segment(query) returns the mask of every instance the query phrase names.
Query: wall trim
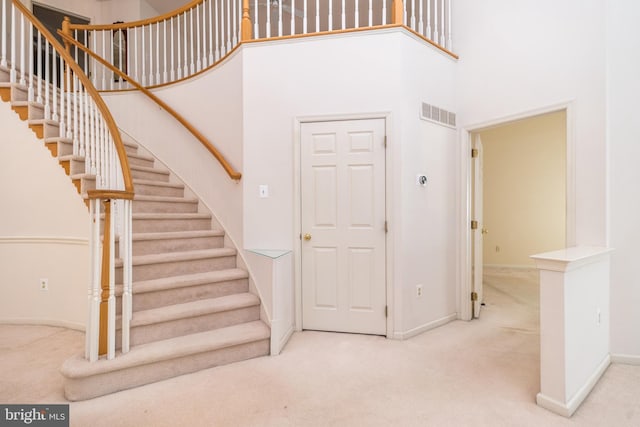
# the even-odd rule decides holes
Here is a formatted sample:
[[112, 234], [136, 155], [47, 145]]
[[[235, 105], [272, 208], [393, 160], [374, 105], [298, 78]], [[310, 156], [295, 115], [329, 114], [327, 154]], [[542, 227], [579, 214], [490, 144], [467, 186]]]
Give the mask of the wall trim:
[[633, 365], [640, 366], [640, 355], [615, 354], [611, 354], [611, 362], [617, 364]]
[[58, 327], [63, 328], [85, 332], [86, 328], [86, 325], [74, 322], [56, 319], [49, 319], [27, 318], [8, 318], [6, 319], [0, 319], [0, 324], [9, 325], [23, 325], [46, 326]]
[[571, 417], [598, 382], [611, 363], [611, 359], [610, 355], [607, 355], [587, 381], [566, 404], [556, 400], [541, 393], [538, 393], [536, 397], [536, 403], [540, 406], [550, 411], [565, 417]]
[[454, 313], [447, 316], [440, 318], [404, 332], [395, 332], [393, 335], [393, 339], [402, 340], [408, 339], [415, 336], [436, 328], [446, 324], [458, 318], [458, 313]]
[[87, 246], [89, 243], [88, 239], [70, 237], [54, 236], [0, 236], [0, 244], [45, 244], [68, 245], [74, 245]]

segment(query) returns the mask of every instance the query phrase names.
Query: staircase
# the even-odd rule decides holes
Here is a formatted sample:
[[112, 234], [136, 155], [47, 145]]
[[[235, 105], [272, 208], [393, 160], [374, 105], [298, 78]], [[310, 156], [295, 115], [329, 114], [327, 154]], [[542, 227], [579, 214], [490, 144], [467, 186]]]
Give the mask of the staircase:
[[[66, 361], [62, 367], [66, 397], [70, 400], [83, 400], [224, 364], [269, 354], [270, 329], [260, 319], [260, 299], [249, 291], [249, 273], [237, 267], [237, 251], [225, 241], [225, 234], [197, 198], [192, 196], [182, 183], [148, 153], [131, 141], [125, 141], [136, 193], [133, 203], [133, 312], [131, 323], [131, 350], [125, 354], [118, 353], [113, 360], [102, 359], [92, 363], [79, 354]], [[85, 174], [83, 157], [72, 155], [72, 140], [59, 137], [58, 122], [44, 119], [44, 106], [27, 100], [27, 88], [16, 84], [9, 84], [8, 71], [0, 68], [0, 94], [45, 143], [73, 181], [81, 195], [95, 187], [95, 177]], [[122, 271], [121, 263], [116, 262], [116, 283], [121, 283]], [[120, 284], [116, 289], [116, 297], [120, 296], [123, 288]], [[116, 311], [121, 310], [119, 297]], [[120, 342], [118, 330], [116, 342]]]

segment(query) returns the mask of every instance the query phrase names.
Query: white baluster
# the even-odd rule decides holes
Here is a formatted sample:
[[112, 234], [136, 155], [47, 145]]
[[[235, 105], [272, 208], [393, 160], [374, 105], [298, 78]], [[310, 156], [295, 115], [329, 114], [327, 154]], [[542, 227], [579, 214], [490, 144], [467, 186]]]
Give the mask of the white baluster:
[[431, 8], [431, 0], [427, 0], [427, 9], [426, 26], [425, 35], [428, 39], [432, 40], [432, 27], [431, 23], [432, 19]]
[[167, 33], [167, 21], [166, 18], [163, 22], [163, 78], [162, 82], [167, 84], [168, 78], [168, 66]]
[[[387, 23], [387, 14], [386, 3], [388, 3], [384, 0], [383, 0], [382, 5], [382, 25], [386, 25]], [[427, 0], [425, 1], [429, 1], [431, 0]]]
[[142, 82], [141, 80], [142, 86], [146, 86], [147, 85], [146, 62], [146, 44], [145, 29], [145, 25], [141, 26], [141, 45], [142, 49], [141, 54], [141, 59], [142, 65], [141, 63]]
[[441, 46], [445, 46], [446, 42], [445, 37], [445, 7], [444, 0], [442, 0], [441, 9], [441, 27], [440, 25], [441, 30], [441, 34], [439, 43]]
[[188, 36], [189, 30], [188, 32], [187, 17], [187, 13], [185, 10], [183, 17], [183, 33], [180, 35], [183, 39], [183, 76], [186, 77], [189, 75], [188, 56]]
[[447, 41], [446, 48], [451, 51], [452, 51], [452, 25], [451, 4], [451, 0], [447, 0], [448, 19], [447, 34]]
[[278, 2], [278, 35], [280, 38], [283, 34], [283, 25], [282, 2], [285, 0], [282, 0]]
[[227, 0], [226, 10], [227, 10], [227, 25], [226, 46], [226, 52], [228, 52], [232, 49], [231, 42], [231, 16], [229, 2], [232, 0]]
[[328, 31], [332, 31], [333, 29], [333, 1], [330, 1], [328, 4], [328, 27], [327, 25]]
[[[97, 81], [98, 75], [98, 69], [100, 69], [101, 78], [101, 82], [100, 89], [107, 89], [106, 77], [107, 78], [105, 69], [101, 67], [98, 67], [97, 62], [92, 58], [91, 60], [94, 64], [94, 71], [92, 74], [92, 78], [94, 86], [98, 86]], [[106, 45], [106, 41], [105, 30], [100, 32], [101, 36], [101, 42], [102, 57], [107, 59], [113, 55], [106, 55], [107, 48]], [[98, 32], [94, 32], [92, 39], [93, 39], [93, 51], [97, 53], [97, 36]], [[113, 89], [113, 79], [109, 79], [110, 81], [110, 88]], [[109, 46], [113, 46], [112, 42]], [[113, 60], [110, 62], [113, 63]]]
[[161, 80], [160, 73], [161, 69], [160, 64], [160, 26], [157, 22], [154, 26], [156, 31], [155, 56], [156, 54], [156, 65], [155, 84], [161, 84]]
[[357, 0], [355, 0], [354, 11], [354, 28], [359, 28], [359, 1]]
[[[6, 20], [7, 22], [6, 0], [0, 0], [2, 2], [1, 19], [1, 23], [2, 23], [1, 27], [3, 30], [0, 35], [0, 66], [7, 68], [8, 63], [7, 62], [6, 41], [7, 33], [6, 29], [7, 27]], [[32, 40], [32, 38], [29, 39]]]
[[[132, 73], [131, 62], [131, 56], [132, 56], [131, 52], [129, 48], [129, 42], [131, 39], [130, 37], [131, 31], [135, 31], [135, 29], [131, 30], [130, 28], [127, 28], [126, 33], [126, 40], [125, 44], [126, 48], [125, 52], [126, 56], [125, 60], [126, 64], [126, 71], [127, 75]], [[120, 85], [122, 86], [122, 84], [129, 85], [129, 84], [124, 82], [122, 78], [120, 81]], [[135, 50], [134, 53], [135, 55]]]
[[439, 0], [434, 0], [434, 23], [433, 38], [432, 40], [437, 43], [438, 43], [439, 37], [439, 21], [438, 6]]
[[[201, 61], [201, 67], [200, 69], [208, 67], [207, 60], [207, 54], [206, 56], [207, 48], [206, 44], [207, 40], [206, 33], [207, 33], [206, 20], [206, 3], [203, 2], [202, 4], [198, 6], [198, 17], [202, 16], [202, 21], [198, 20], [199, 25], [197, 33], [198, 33], [198, 39], [202, 44], [202, 48], [199, 44], [198, 49], [199, 54], [198, 56], [198, 60]], [[202, 13], [199, 12], [202, 8]]]
[[53, 109], [52, 114], [52, 119], [59, 122], [58, 109], [58, 90], [59, 92], [58, 83], [58, 72], [57, 61], [58, 55], [56, 51], [52, 49], [53, 56], [52, 60], [53, 64], [52, 76], [52, 80], [53, 100], [52, 105]]
[[303, 7], [303, 34], [307, 34], [308, 32], [308, 0], [304, 0]]
[[238, 43], [238, 25], [239, 21], [238, 16], [238, 10], [237, 6], [238, 2], [235, 0], [231, 0], [233, 6], [232, 22], [232, 26], [233, 30], [232, 31], [233, 37], [232, 44], [229, 50], [235, 47]]
[[316, 0], [316, 6], [315, 4], [316, 9], [315, 20], [315, 32], [319, 32], [320, 30], [320, 25], [319, 27], [320, 21], [319, 4], [319, 0]]
[[369, 0], [368, 15], [368, 25], [369, 27], [373, 26], [373, 7], [372, 0]]
[[415, 31], [416, 29], [415, 24], [416, 26], [415, 7], [415, 0], [411, 0], [411, 11], [410, 28], [414, 30]]
[[220, 25], [221, 20], [219, 14], [218, 4], [218, 0], [216, 0], [215, 7], [215, 23], [214, 27], [215, 33], [215, 61], [219, 61], [221, 53], [220, 48], [220, 36], [221, 32]]
[[423, 28], [424, 30], [423, 14], [423, 10], [424, 0], [419, 0], [419, 12], [418, 31], [419, 33], [424, 35]]
[[16, 33], [17, 35], [16, 26], [16, 19], [15, 13], [16, 15], [15, 5], [14, 7], [12, 3], [11, 8], [11, 38], [10, 36], [11, 44], [10, 79], [10, 83], [15, 83], [17, 79], [16, 70]]
[[114, 249], [115, 233], [114, 229], [115, 221], [114, 209], [111, 210], [110, 233], [110, 238], [108, 242], [105, 243], [109, 245], [109, 267], [110, 271], [109, 278], [108, 314], [107, 337], [108, 344], [107, 349], [107, 359], [113, 359], [115, 356], [116, 315], [115, 282], [115, 253]]
[[50, 87], [51, 89], [50, 80], [50, 72], [51, 74], [50, 65], [50, 57], [49, 53], [50, 45], [48, 39], [45, 39], [45, 62], [44, 85], [45, 96], [44, 107], [44, 115], [45, 119], [50, 120], [51, 118], [50, 95]]
[[209, 41], [209, 57], [208, 59], [209, 65], [213, 65], [215, 61], [214, 56], [214, 52], [215, 48], [213, 42], [213, 36], [216, 26], [214, 22], [212, 13], [213, 9], [213, 0], [208, 1], [209, 9], [208, 7], [209, 13], [208, 27]]
[[346, 15], [345, 0], [342, 0], [341, 19], [341, 29], [345, 29], [346, 27]]
[[290, 25], [290, 34], [293, 35], [295, 34], [295, 13], [296, 9], [295, 0], [291, 0]]
[[266, 38], [270, 38], [271, 36], [271, 9], [270, 2], [268, 1], [264, 4], [266, 4]]
[[33, 25], [31, 22], [29, 25], [29, 40], [31, 41], [29, 44], [29, 79], [28, 86], [29, 84], [28, 91], [28, 101], [33, 102], [34, 100], [34, 55], [33, 36], [34, 30]]
[[407, 4], [408, 0], [404, 0], [403, 3], [403, 24], [406, 25], [407, 25], [407, 20], [408, 16], [407, 11]]
[[172, 16], [170, 24], [170, 44], [171, 48], [170, 65], [170, 76], [171, 81], [175, 81], [175, 55], [174, 38], [175, 40], [174, 33], [174, 20]]
[[[43, 105], [42, 90], [43, 75], [42, 52], [42, 35], [38, 30], [37, 35], [37, 70], [36, 74], [38, 78], [37, 79], [37, 83], [36, 102]], [[24, 64], [24, 54], [22, 54], [21, 63], [22, 70], [21, 75], [20, 83], [23, 84], [23, 79], [25, 67]], [[24, 37], [22, 39], [24, 42]]]
[[67, 116], [66, 137], [72, 140], [73, 154], [78, 156], [78, 147], [76, 143], [73, 138], [72, 113], [72, 107], [71, 78], [71, 70], [68, 64], [65, 61], [65, 68], [66, 72], [64, 73], [65, 79], [65, 89], [64, 94], [67, 98], [66, 102], [67, 112]]
[[[20, 38], [21, 42], [20, 51], [20, 84], [24, 86], [26, 83], [26, 77], [25, 79], [26, 71], [26, 53], [28, 50], [26, 46], [27, 41], [24, 34], [25, 26], [25, 17], [21, 14]], [[39, 48], [38, 57], [41, 63], [41, 52]], [[32, 43], [29, 39], [28, 43], [30, 44]], [[41, 76], [41, 73], [38, 75]]]
[[91, 261], [92, 279], [89, 292], [89, 318], [87, 330], [87, 347], [88, 359], [92, 362], [98, 361], [99, 343], [100, 300], [100, 273], [101, 269], [100, 252], [100, 241], [101, 199], [92, 199], [90, 203], [91, 227]]
[[134, 47], [133, 51], [134, 63], [134, 80], [139, 81], [138, 53], [138, 29], [136, 26], [134, 29], [133, 27], [134, 39]]
[[129, 200], [124, 200], [123, 227], [123, 232], [120, 240], [123, 263], [123, 283], [122, 306], [122, 353], [127, 353], [130, 348], [130, 322], [132, 309], [131, 304], [132, 300], [131, 291], [131, 257], [130, 253], [131, 245], [131, 224], [130, 220], [132, 215], [131, 210], [131, 204]]
[[194, 53], [194, 35], [193, 14], [194, 10], [192, 8], [189, 12], [190, 25], [190, 59], [191, 57], [190, 64], [190, 74], [194, 74], [195, 72]]
[[253, 18], [254, 22], [254, 35], [253, 35], [255, 39], [259, 39], [260, 38], [259, 25], [259, 5], [258, 0], [254, 0], [254, 14]]

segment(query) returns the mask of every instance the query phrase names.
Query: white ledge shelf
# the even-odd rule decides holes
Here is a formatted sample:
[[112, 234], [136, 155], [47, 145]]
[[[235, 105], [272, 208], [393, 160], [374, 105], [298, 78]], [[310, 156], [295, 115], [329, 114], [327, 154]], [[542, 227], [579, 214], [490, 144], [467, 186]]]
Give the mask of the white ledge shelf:
[[564, 272], [571, 271], [582, 267], [586, 265], [602, 261], [613, 249], [605, 247], [584, 246], [573, 247], [560, 250], [533, 255], [529, 257], [535, 260], [537, 268], [541, 270]]

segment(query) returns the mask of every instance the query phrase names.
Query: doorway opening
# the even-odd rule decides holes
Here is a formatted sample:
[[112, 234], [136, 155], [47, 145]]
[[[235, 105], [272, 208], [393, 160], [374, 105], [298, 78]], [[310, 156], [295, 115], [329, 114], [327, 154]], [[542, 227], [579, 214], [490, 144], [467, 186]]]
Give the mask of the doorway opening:
[[491, 316], [499, 311], [504, 324], [507, 316], [513, 328], [537, 333], [539, 313], [538, 274], [530, 255], [566, 248], [568, 241], [568, 201], [567, 110], [563, 109], [473, 130], [469, 135], [472, 148], [472, 157], [470, 167], [470, 194], [469, 201], [472, 224], [470, 234], [470, 281], [472, 292], [471, 317]]

